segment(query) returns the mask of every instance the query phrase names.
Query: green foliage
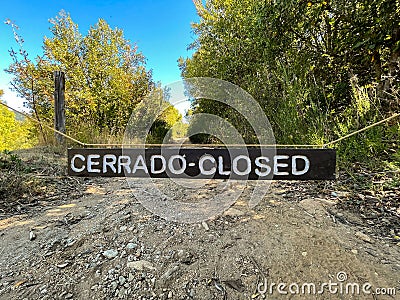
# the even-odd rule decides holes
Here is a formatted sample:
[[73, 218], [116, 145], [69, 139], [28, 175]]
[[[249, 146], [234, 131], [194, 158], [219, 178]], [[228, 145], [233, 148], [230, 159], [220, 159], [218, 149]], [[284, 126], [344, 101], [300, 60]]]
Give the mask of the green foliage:
[[175, 139], [181, 139], [187, 137], [187, 135], [189, 124], [187, 123], [185, 123], [181, 120], [177, 121], [172, 128], [172, 138]]
[[178, 110], [173, 106], [166, 102], [165, 103], [165, 108], [161, 114], [155, 121], [152, 125], [150, 129], [150, 134], [147, 138], [147, 143], [154, 143], [159, 144], [163, 143], [164, 139], [168, 141], [172, 138], [173, 132], [168, 133], [172, 127], [178, 122], [181, 122], [182, 117]]
[[0, 154], [0, 170], [2, 170], [27, 173], [31, 172], [31, 168], [24, 163], [18, 155], [12, 152], [7, 150], [3, 150]]
[[[223, 79], [238, 85], [250, 93], [260, 103], [273, 127], [277, 142], [287, 144], [322, 144], [368, 125], [399, 110], [399, 92], [400, 72], [399, 68], [400, 46], [400, 5], [398, 1], [384, 0], [375, 1], [369, 0], [333, 1], [329, 0], [307, 1], [209, 0], [205, 2], [196, 0], [195, 4], [201, 21], [192, 25], [198, 38], [190, 47], [196, 51], [189, 59], [180, 58], [179, 63], [183, 77], [213, 77]], [[398, 121], [394, 126], [377, 128], [354, 137], [348, 141], [340, 142], [339, 151], [350, 160], [375, 154], [389, 146], [383, 141], [389, 132], [395, 131], [388, 139], [398, 138]], [[234, 111], [208, 99], [200, 99], [193, 102], [193, 114], [200, 113], [216, 114], [232, 123], [242, 135], [246, 142], [254, 141], [253, 133]], [[201, 136], [199, 141], [206, 142], [209, 137]], [[350, 78], [357, 78], [356, 88]], [[357, 151], [362, 147], [367, 152]]]
[[[0, 104], [0, 151], [7, 150], [13, 150], [17, 149], [28, 148], [34, 145], [36, 141], [33, 134], [34, 128], [31, 123], [27, 120], [17, 120], [15, 114], [4, 106]], [[3, 92], [4, 91], [0, 90], [0, 98]]]
[[[12, 83], [16, 91], [27, 100], [27, 106], [37, 113], [37, 117], [49, 122], [53, 122], [53, 94], [54, 88], [53, 73], [57, 70], [65, 71], [66, 81], [66, 122], [67, 132], [73, 135], [77, 132], [84, 131], [83, 127], [91, 126], [95, 134], [102, 132], [113, 134], [123, 131], [135, 106], [155, 87], [151, 77], [151, 71], [146, 70], [145, 63], [145, 57], [125, 38], [121, 29], [113, 29], [101, 18], [84, 36], [79, 32], [78, 25], [74, 23], [69, 14], [62, 11], [55, 19], [51, 19], [50, 37], [44, 37], [44, 54], [33, 61], [26, 55], [19, 58], [17, 53], [11, 51], [15, 62], [9, 66], [8, 72], [14, 75]], [[93, 138], [93, 134], [88, 139]]]

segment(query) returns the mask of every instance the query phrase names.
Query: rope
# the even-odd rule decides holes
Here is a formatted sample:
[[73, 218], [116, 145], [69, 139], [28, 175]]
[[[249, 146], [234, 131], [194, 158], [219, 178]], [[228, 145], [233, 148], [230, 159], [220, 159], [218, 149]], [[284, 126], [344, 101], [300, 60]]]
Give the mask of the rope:
[[126, 146], [137, 147], [149, 146], [154, 147], [175, 147], [178, 145], [183, 148], [188, 147], [201, 147], [205, 148], [210, 147], [210, 148], [221, 147], [240, 147], [244, 146], [249, 147], [293, 147], [312, 148], [316, 147], [320, 148], [324, 145], [290, 145], [268, 144], [176, 144], [178, 143], [172, 144], [87, 144], [83, 144], [88, 147], [115, 147], [119, 146], [122, 147]]
[[[387, 118], [367, 126], [361, 129], [346, 135], [330, 142], [319, 145], [315, 144], [315, 145], [306, 144], [302, 145], [278, 144], [246, 144], [245, 147], [289, 147], [312, 148], [325, 148], [357, 134], [379, 125], [400, 116], [400, 113], [397, 113]], [[40, 122], [31, 116], [27, 114], [10, 107], [4, 103], [0, 101], [0, 104], [15, 112], [22, 115], [38, 124], [40, 124], [47, 128], [80, 145], [84, 147], [122, 147], [126, 146], [133, 147], [142, 147], [147, 145], [135, 144], [93, 144], [85, 143], [78, 140], [47, 125]], [[239, 147], [244, 145], [238, 144], [181, 144], [180, 147]], [[149, 146], [154, 147], [175, 147], [180, 144], [148, 144]]]
[[40, 124], [49, 129], [55, 132], [72, 141], [80, 145], [84, 146], [86, 144], [82, 142], [67, 135], [51, 127], [46, 124], [40, 122], [36, 119], [29, 115], [25, 113], [23, 113], [15, 109], [10, 107], [4, 103], [0, 101], [0, 104], [15, 112], [16, 113], [20, 114], [33, 121], [38, 124]]
[[325, 147], [339, 142], [350, 137], [359, 133], [367, 130], [371, 128], [386, 122], [390, 120], [400, 116], [400, 113], [397, 113], [389, 117], [378, 122], [372, 124], [361, 129], [346, 135], [342, 137], [332, 141], [324, 144], [323, 147]]

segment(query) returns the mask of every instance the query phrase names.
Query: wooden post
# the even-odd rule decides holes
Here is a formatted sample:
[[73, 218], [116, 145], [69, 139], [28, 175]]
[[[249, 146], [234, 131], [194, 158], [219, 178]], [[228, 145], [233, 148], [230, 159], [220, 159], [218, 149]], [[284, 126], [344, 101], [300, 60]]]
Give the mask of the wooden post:
[[[66, 133], [65, 125], [65, 77], [64, 72], [59, 71], [55, 71], [54, 74], [55, 85], [54, 96], [55, 120], [54, 118], [55, 124], [55, 129], [63, 133]], [[55, 137], [57, 141], [62, 145], [65, 141], [63, 136], [55, 132]]]

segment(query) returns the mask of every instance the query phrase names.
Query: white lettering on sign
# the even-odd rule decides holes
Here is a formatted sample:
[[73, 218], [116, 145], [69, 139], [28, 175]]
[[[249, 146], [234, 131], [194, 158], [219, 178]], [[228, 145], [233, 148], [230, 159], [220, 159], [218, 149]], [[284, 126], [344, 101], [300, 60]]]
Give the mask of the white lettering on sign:
[[[151, 173], [154, 174], [159, 174], [165, 172], [166, 168], [166, 162], [165, 158], [161, 155], [152, 155], [150, 159], [151, 169]], [[155, 160], [158, 159], [160, 159], [162, 163], [162, 167], [158, 170], [155, 169], [155, 164], [156, 164]]]
[[116, 169], [115, 165], [117, 161], [117, 159], [115, 155], [109, 154], [105, 154], [103, 158], [103, 173], [106, 173], [107, 171], [107, 167], [109, 167], [112, 171], [114, 173], [118, 172], [116, 170]]
[[285, 155], [277, 155], [275, 156], [274, 157], [274, 175], [288, 175], [289, 173], [285, 171], [283, 172], [279, 171], [279, 167], [285, 168], [289, 166], [288, 165], [287, 163], [280, 163], [277, 161], [285, 159], [289, 159], [289, 156]]
[[[199, 160], [199, 165], [200, 173], [204, 175], [211, 175], [215, 174], [216, 170], [215, 163], [216, 165], [216, 161], [215, 159], [212, 155], [206, 154], [207, 155], [203, 155]], [[204, 168], [204, 164], [206, 161], [210, 161], [213, 166], [209, 170], [205, 170]]]
[[[250, 158], [244, 155], [240, 155], [236, 157], [235, 157], [232, 162], [233, 172], [238, 175], [243, 176], [250, 174], [251, 170], [251, 162]], [[239, 170], [238, 165], [240, 160], [245, 160], [246, 166], [246, 167], [243, 172]]]
[[[268, 157], [260, 156], [262, 157], [257, 157], [255, 161], [256, 166], [260, 168], [265, 169], [265, 171], [261, 171], [260, 169], [256, 169], [255, 171], [256, 175], [261, 176], [259, 177], [264, 177], [269, 175], [271, 171], [271, 167], [266, 163], [269, 163], [270, 161]], [[261, 162], [264, 161], [265, 161], [265, 163]]]
[[[168, 167], [170, 172], [177, 175], [182, 174], [185, 172], [186, 168], [186, 160], [183, 156], [179, 155], [175, 155], [171, 156], [168, 162]], [[175, 169], [174, 164], [174, 160], [176, 160], [176, 159], [180, 160], [182, 163], [182, 165], [180, 169]]]
[[[303, 175], [307, 173], [310, 167], [310, 163], [309, 159], [305, 156], [301, 155], [294, 155], [292, 158], [292, 174], [298, 176]], [[305, 165], [303, 170], [298, 170], [297, 167], [296, 160], [299, 159], [303, 160]]]
[[98, 161], [93, 161], [93, 159], [99, 159], [100, 157], [100, 155], [98, 154], [91, 154], [93, 155], [88, 155], [87, 164], [87, 168], [88, 172], [96, 173], [100, 173], [100, 169], [93, 169], [93, 166], [97, 166], [101, 163]]
[[126, 168], [125, 169], [125, 172], [129, 173], [131, 172], [130, 170], [131, 160], [130, 156], [122, 155], [118, 157], [118, 173], [121, 173], [122, 171], [122, 167]]
[[220, 175], [230, 175], [231, 173], [231, 171], [224, 171], [223, 157], [221, 156], [219, 156], [218, 159], [218, 170]]
[[71, 168], [74, 172], [79, 173], [85, 170], [85, 166], [84, 164], [81, 168], [77, 168], [75, 165], [75, 161], [77, 157], [78, 158], [83, 162], [85, 161], [85, 157], [83, 155], [77, 154], [76, 155], [75, 154], [71, 160]]
[[[197, 164], [191, 161], [187, 163], [185, 155], [174, 155], [165, 157], [158, 154], [150, 156], [149, 162], [148, 166], [143, 155], [132, 156], [124, 155], [106, 154], [102, 155], [96, 154], [89, 154], [85, 156], [81, 154], [76, 154], [72, 156], [70, 163], [70, 168], [73, 172], [78, 173], [86, 172], [89, 173], [137, 174], [160, 174], [168, 171], [175, 175], [183, 174], [189, 168], [194, 168]], [[198, 161], [198, 170], [201, 175], [209, 176], [218, 173], [220, 175], [228, 176], [232, 174], [239, 176], [247, 176], [253, 171], [258, 177], [265, 177], [269, 175], [284, 176], [289, 175], [300, 176], [306, 174], [310, 169], [310, 161], [308, 157], [304, 155], [276, 155], [269, 157], [265, 156], [253, 157], [254, 163], [250, 157], [243, 155], [238, 155], [226, 163], [223, 156], [216, 157], [210, 154], [203, 154]]]
[[142, 155], [139, 155], [137, 158], [133, 168], [132, 169], [132, 174], [135, 174], [137, 170], [142, 170], [147, 174], [148, 174], [148, 170], [144, 159]]

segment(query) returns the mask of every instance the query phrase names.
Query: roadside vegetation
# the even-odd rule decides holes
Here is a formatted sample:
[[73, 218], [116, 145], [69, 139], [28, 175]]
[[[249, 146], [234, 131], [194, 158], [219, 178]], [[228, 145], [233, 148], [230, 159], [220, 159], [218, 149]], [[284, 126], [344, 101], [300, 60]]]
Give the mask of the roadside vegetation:
[[[263, 108], [273, 128], [277, 144], [309, 144], [322, 145], [390, 116], [400, 111], [400, 69], [399, 65], [400, 49], [400, 8], [398, 3], [389, 0], [371, 1], [300, 1], [296, 0], [282, 1], [258, 1], [254, 0], [240, 1], [210, 0], [206, 2], [195, 0], [200, 22], [191, 25], [198, 38], [190, 47], [196, 51], [191, 58], [179, 58], [183, 78], [204, 76], [222, 79], [238, 85], [251, 94]], [[338, 150], [340, 163], [369, 162], [371, 158], [392, 161], [396, 165], [399, 161], [400, 117], [333, 145]], [[207, 99], [199, 99], [193, 103], [192, 113], [206, 113], [215, 114], [228, 120], [240, 131], [247, 142], [256, 143], [257, 138], [247, 124], [235, 116], [235, 112], [221, 104]], [[214, 142], [213, 137], [202, 135], [193, 138], [198, 142]]]
[[[400, 5], [395, 1], [388, 0], [370, 1], [306, 1], [210, 0], [206, 1], [194, 0], [200, 21], [191, 25], [198, 39], [189, 47], [195, 51], [191, 58], [179, 58], [178, 62], [183, 78], [200, 77], [214, 77], [234, 83], [250, 93], [262, 107], [272, 125], [277, 144], [309, 144], [322, 145], [400, 112]], [[53, 120], [53, 72], [60, 70], [66, 73], [66, 133], [81, 141], [89, 143], [121, 143], [126, 126], [132, 113], [150, 93], [163, 93], [159, 83], [153, 81], [151, 70], [146, 67], [146, 58], [135, 45], [125, 38], [122, 29], [111, 28], [102, 18], [84, 34], [68, 13], [61, 11], [51, 22], [50, 32], [44, 36], [42, 55], [32, 59], [25, 50], [23, 40], [18, 34], [18, 26], [9, 22], [19, 49], [9, 51], [13, 60], [7, 71], [13, 75], [12, 86], [26, 101], [26, 106], [33, 119], [52, 126]], [[331, 145], [338, 150], [339, 174], [345, 174], [348, 188], [373, 191], [398, 190], [400, 186], [400, 117]], [[0, 150], [11, 150], [53, 144], [53, 132], [18, 117], [4, 107], [0, 107]], [[165, 102], [151, 104], [147, 111], [157, 110], [157, 104], [166, 108], [151, 128], [147, 143], [161, 143], [172, 126], [172, 139], [183, 138], [193, 125], [184, 123], [180, 113]], [[198, 113], [207, 113], [220, 116], [235, 126], [247, 143], [257, 143], [257, 138], [249, 126], [231, 109], [208, 99], [198, 99], [193, 102], [188, 118]], [[191, 136], [192, 141], [198, 143], [219, 142], [210, 135]], [[17, 162], [8, 152], [4, 152], [1, 160], [13, 164]], [[144, 116], [139, 114], [136, 120], [139, 124]], [[400, 204], [395, 201], [389, 205], [395, 207]]]

